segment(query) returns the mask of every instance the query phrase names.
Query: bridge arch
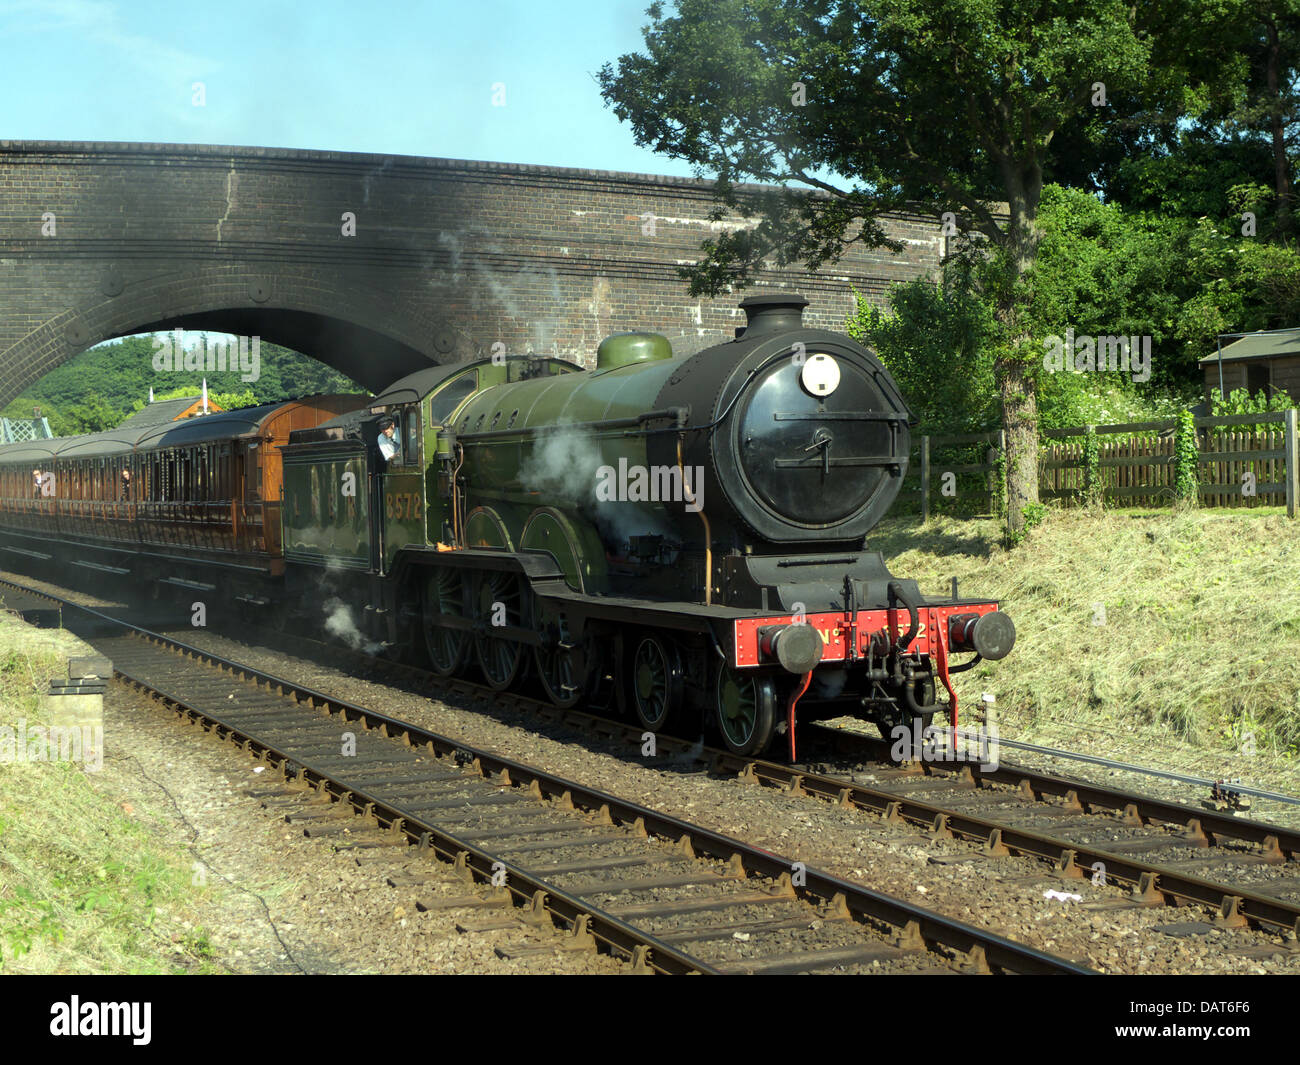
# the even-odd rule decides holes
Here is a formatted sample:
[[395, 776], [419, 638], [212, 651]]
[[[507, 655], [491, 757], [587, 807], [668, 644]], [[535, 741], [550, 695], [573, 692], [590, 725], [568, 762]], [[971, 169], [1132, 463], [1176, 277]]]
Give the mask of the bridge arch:
[[20, 368], [18, 379], [5, 390], [16, 394], [65, 361], [103, 341], [146, 332], [176, 328], [230, 333], [280, 344], [328, 364], [374, 392], [419, 366], [474, 357], [475, 351], [467, 336], [444, 320], [420, 315], [398, 305], [390, 294], [364, 284], [331, 285], [297, 271], [263, 272], [218, 265], [175, 277], [153, 278], [124, 286], [111, 275], [99, 291], [79, 305], [64, 309], [0, 355], [6, 364]]

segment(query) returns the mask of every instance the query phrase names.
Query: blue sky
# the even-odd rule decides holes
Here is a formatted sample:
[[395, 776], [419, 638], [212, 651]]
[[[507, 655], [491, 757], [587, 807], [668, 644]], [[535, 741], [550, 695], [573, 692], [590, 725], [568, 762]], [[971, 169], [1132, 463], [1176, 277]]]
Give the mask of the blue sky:
[[[0, 139], [126, 141], [256, 145], [449, 157], [690, 176], [688, 165], [639, 148], [600, 97], [593, 75], [604, 63], [641, 48], [648, 0], [587, 0], [395, 3], [322, 0], [227, 0], [203, 4], [171, 0], [0, 0]], [[505, 107], [492, 106], [493, 84], [505, 86]], [[204, 83], [206, 105], [192, 103], [194, 82]]]

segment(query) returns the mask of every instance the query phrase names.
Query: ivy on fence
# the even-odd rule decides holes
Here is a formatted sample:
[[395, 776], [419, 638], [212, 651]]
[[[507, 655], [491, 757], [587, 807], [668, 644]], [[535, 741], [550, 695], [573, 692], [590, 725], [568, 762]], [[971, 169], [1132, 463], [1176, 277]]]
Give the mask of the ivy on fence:
[[[1111, 499], [1122, 505], [1192, 505], [1237, 506], [1285, 504], [1288, 517], [1300, 515], [1300, 412], [1291, 407], [1287, 411], [1203, 417], [1184, 411], [1177, 418], [1158, 421], [1044, 430], [1039, 484], [1044, 497], [1096, 503]], [[928, 517], [932, 500], [948, 511], [968, 513], [987, 504], [984, 513], [1006, 518], [1007, 465], [1004, 434], [995, 431], [944, 437], [922, 437], [916, 441], [923, 459], [912, 467], [915, 487], [903, 492], [900, 498], [919, 502], [922, 521]], [[955, 489], [958, 476], [964, 478], [960, 492]]]
[[1199, 471], [1200, 451], [1194, 415], [1189, 411], [1185, 410], [1178, 414], [1174, 448], [1175, 478], [1175, 496], [1178, 501], [1189, 506], [1197, 506], [1199, 491]]

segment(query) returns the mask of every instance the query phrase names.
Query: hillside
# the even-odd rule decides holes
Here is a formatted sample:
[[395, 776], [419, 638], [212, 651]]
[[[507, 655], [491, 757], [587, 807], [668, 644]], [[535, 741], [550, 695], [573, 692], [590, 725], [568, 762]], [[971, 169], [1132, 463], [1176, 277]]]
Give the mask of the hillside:
[[[264, 403], [315, 393], [366, 391], [341, 374], [318, 361], [266, 341], [260, 344], [260, 373], [256, 382], [244, 382], [239, 372], [157, 372], [153, 366], [154, 342], [150, 336], [135, 336], [102, 344], [90, 349], [56, 368], [21, 394], [2, 413], [8, 416], [31, 417], [33, 407], [40, 407], [57, 436], [113, 428], [132, 412], [137, 402], [146, 402], [151, 387], [159, 394], [183, 388], [187, 394], [198, 395], [205, 377], [211, 393], [253, 393], [253, 402]], [[186, 345], [199, 342], [203, 334], [186, 333]]]

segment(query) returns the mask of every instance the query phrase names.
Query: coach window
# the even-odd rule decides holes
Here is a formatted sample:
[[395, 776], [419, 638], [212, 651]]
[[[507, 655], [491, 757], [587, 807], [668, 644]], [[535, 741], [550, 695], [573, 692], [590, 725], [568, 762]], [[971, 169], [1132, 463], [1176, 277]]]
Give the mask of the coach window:
[[247, 502], [259, 502], [261, 498], [261, 483], [262, 479], [261, 462], [261, 450], [259, 442], [254, 441], [247, 446], [245, 466], [245, 497]]

